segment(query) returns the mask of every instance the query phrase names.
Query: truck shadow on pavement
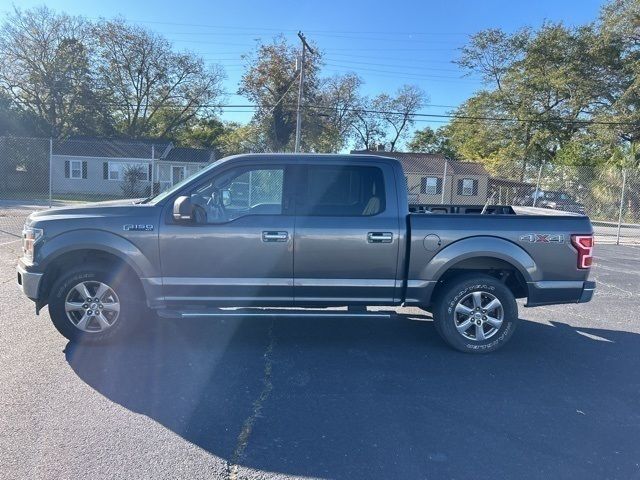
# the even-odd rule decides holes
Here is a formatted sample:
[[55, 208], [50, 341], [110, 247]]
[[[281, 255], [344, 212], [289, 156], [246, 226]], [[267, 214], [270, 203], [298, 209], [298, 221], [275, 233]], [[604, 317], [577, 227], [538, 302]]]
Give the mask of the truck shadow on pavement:
[[430, 322], [414, 322], [402, 318], [385, 320], [242, 319], [162, 321], [125, 342], [109, 346], [67, 345], [66, 359], [79, 377], [102, 395], [128, 409], [150, 417], [192, 443], [238, 467], [310, 477], [349, 478], [630, 478], [638, 475], [640, 452], [640, 335], [626, 332], [575, 328], [557, 321], [549, 325], [522, 320], [514, 337], [504, 349], [493, 354], [479, 356], [457, 353], [444, 346]]

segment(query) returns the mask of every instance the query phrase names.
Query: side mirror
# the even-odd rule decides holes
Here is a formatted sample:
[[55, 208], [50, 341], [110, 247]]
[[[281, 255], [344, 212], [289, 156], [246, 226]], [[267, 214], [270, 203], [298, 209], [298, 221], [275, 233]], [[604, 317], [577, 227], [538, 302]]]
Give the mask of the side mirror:
[[180, 196], [174, 201], [173, 210], [173, 216], [174, 220], [179, 221], [191, 221], [193, 218], [193, 211], [194, 209], [189, 196]]
[[222, 190], [222, 202], [223, 206], [227, 206], [231, 204], [231, 192], [228, 190]]

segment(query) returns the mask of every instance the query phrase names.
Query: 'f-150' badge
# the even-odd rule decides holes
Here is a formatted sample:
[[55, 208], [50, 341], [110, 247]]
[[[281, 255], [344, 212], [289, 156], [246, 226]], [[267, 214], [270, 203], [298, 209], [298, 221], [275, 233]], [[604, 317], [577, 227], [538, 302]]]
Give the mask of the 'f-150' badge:
[[558, 234], [527, 234], [520, 237], [520, 241], [527, 241], [533, 243], [564, 243], [564, 235]]
[[155, 227], [151, 224], [126, 224], [124, 225], [123, 226], [123, 230], [126, 231], [153, 231]]

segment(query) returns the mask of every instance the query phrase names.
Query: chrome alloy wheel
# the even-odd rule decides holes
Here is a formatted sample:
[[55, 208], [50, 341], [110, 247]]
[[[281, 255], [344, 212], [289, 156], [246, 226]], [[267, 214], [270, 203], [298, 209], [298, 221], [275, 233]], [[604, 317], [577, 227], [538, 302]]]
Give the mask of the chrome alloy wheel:
[[65, 299], [65, 309], [67, 317], [75, 327], [85, 332], [93, 333], [102, 332], [112, 327], [116, 322], [119, 316], [120, 310], [120, 302], [118, 297], [113, 289], [104, 283], [97, 281], [85, 281], [78, 284], [70, 290]]
[[483, 291], [477, 291], [466, 295], [457, 303], [454, 313], [454, 320], [457, 331], [467, 339], [475, 341], [483, 341], [489, 339], [499, 331], [504, 319], [504, 310], [502, 304], [494, 295]]

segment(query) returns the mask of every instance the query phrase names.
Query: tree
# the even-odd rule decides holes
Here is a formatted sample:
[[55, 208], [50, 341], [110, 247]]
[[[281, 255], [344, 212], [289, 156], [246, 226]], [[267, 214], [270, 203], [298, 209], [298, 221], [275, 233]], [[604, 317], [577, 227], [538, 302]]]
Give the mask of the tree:
[[141, 183], [145, 178], [145, 167], [137, 165], [130, 165], [125, 167], [123, 175], [123, 180], [121, 186], [124, 198], [135, 198], [143, 196], [142, 187]]
[[416, 85], [404, 85], [392, 96], [385, 93], [378, 95], [371, 100], [367, 97], [363, 97], [357, 105], [352, 117], [352, 125], [354, 139], [357, 146], [367, 149], [373, 149], [379, 144], [389, 144], [389, 151], [394, 151], [398, 145], [408, 134], [415, 121], [414, 115], [427, 100], [427, 94]]
[[390, 151], [394, 151], [398, 142], [406, 137], [410, 129], [416, 121], [414, 115], [427, 100], [427, 95], [420, 87], [413, 85], [403, 85], [396, 93], [394, 97], [385, 94], [381, 94], [376, 97], [373, 102], [374, 110], [381, 112], [379, 115], [389, 143]]
[[186, 125], [176, 133], [176, 138], [179, 144], [190, 147], [201, 148], [218, 148], [220, 144], [221, 138], [230, 128], [233, 128], [233, 124], [224, 122], [217, 118], [200, 118]]
[[355, 146], [367, 150], [375, 150], [378, 145], [383, 143], [385, 139], [385, 134], [380, 117], [374, 110], [374, 106], [370, 98], [365, 96], [360, 98], [353, 112], [351, 123], [352, 134]]
[[91, 29], [96, 40], [97, 70], [100, 86], [107, 94], [118, 131], [130, 137], [158, 136], [163, 137], [171, 135], [184, 125], [196, 119], [199, 114], [213, 111], [222, 93], [223, 72], [218, 66], [207, 67], [202, 59], [192, 54], [174, 52], [170, 43], [164, 38], [148, 30], [127, 24], [121, 19], [110, 21], [101, 21]]
[[359, 91], [363, 81], [356, 73], [349, 73], [344, 75], [335, 75], [323, 80], [318, 98], [320, 108], [316, 110], [322, 124], [322, 131], [316, 141], [315, 150], [326, 152], [337, 152], [344, 148], [352, 134], [355, 117], [355, 111], [360, 100]]
[[434, 130], [430, 127], [425, 127], [424, 129], [415, 131], [412, 139], [407, 145], [407, 149], [411, 152], [421, 152], [433, 154], [441, 154], [451, 158], [456, 157], [456, 153], [450, 143], [448, 136], [448, 130], [446, 126]]
[[265, 152], [270, 151], [269, 141], [263, 137], [264, 133], [258, 125], [252, 122], [245, 125], [231, 122], [227, 126], [225, 132], [220, 136], [218, 148], [222, 156], [246, 153]]
[[537, 31], [525, 30], [509, 35], [499, 30], [490, 30], [474, 35], [469, 45], [464, 48], [458, 64], [483, 76], [487, 89], [479, 92], [457, 109], [456, 118], [451, 123], [450, 134], [454, 148], [466, 158], [484, 159], [490, 168], [504, 172], [507, 166], [513, 174], [515, 165], [519, 164], [519, 175], [522, 179], [544, 162], [554, 162], [559, 154], [565, 149], [563, 156], [568, 159], [570, 151], [579, 152], [572, 143], [577, 139], [586, 139], [589, 123], [600, 109], [612, 103], [615, 92], [611, 87], [611, 73], [617, 68], [611, 42], [605, 42], [594, 25], [571, 28], [558, 24], [546, 23]]
[[14, 9], [0, 28], [0, 88], [18, 110], [35, 119], [34, 126], [40, 134], [55, 136], [104, 130], [108, 122], [104, 104], [92, 89], [95, 79], [91, 71], [91, 52], [88, 46], [88, 25], [83, 19], [53, 12], [44, 6], [30, 10]]
[[[245, 72], [242, 77], [238, 93], [245, 96], [258, 106], [251, 122], [262, 131], [261, 135], [266, 141], [265, 148], [270, 151], [292, 150], [296, 124], [296, 110], [299, 85], [299, 71], [295, 69], [299, 48], [288, 43], [283, 36], [274, 39], [271, 43], [258, 45], [256, 51], [242, 57], [246, 61]], [[307, 107], [316, 105], [319, 87], [318, 72], [321, 61], [320, 53], [306, 56], [303, 103], [307, 106], [303, 111], [303, 128], [302, 145], [305, 150], [313, 141], [313, 137], [318, 134], [318, 112]]]

